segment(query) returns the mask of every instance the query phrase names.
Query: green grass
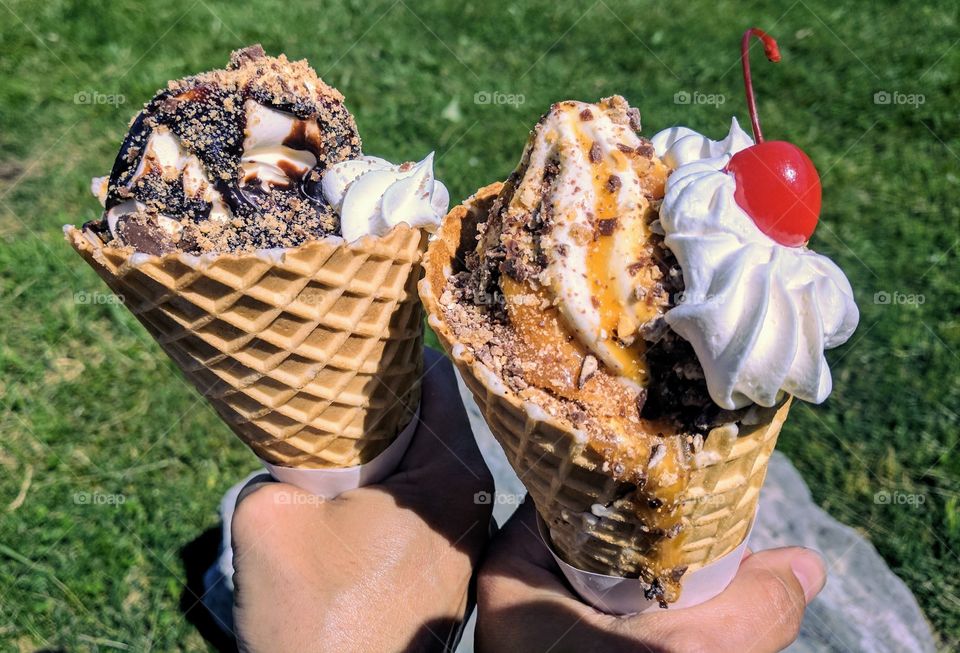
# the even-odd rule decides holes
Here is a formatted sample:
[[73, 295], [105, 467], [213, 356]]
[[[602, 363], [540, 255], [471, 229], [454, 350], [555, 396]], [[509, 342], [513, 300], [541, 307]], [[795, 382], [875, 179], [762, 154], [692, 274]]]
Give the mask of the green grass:
[[[753, 23], [771, 30], [781, 41], [785, 62], [777, 67], [755, 59], [754, 70], [766, 135], [799, 143], [823, 171], [825, 210], [812, 244], [847, 271], [862, 309], [862, 324], [850, 343], [831, 353], [836, 390], [824, 406], [795, 409], [779, 445], [805, 474], [817, 501], [838, 518], [861, 529], [916, 594], [946, 648], [960, 640], [960, 450], [960, 317], [958, 262], [960, 157], [958, 6], [883, 2], [845, 8], [830, 0], [736, 3], [730, 0], [675, 3], [467, 2], [370, 0], [304, 5], [269, 0], [245, 6], [224, 2], [86, 3], [3, 0], [0, 5], [0, 610], [0, 649], [205, 650], [207, 645], [179, 608], [185, 575], [180, 549], [218, 521], [215, 510], [220, 494], [254, 463], [245, 449], [179, 378], [172, 364], [121, 305], [79, 301], [106, 288], [61, 239], [60, 225], [95, 217], [98, 207], [88, 192], [89, 177], [108, 172], [130, 115], [168, 79], [223, 65], [230, 49], [260, 40], [268, 51], [309, 58], [323, 77], [346, 94], [369, 153], [409, 160], [436, 148], [438, 173], [458, 199], [510, 172], [530, 128], [552, 101], [622, 93], [641, 109], [647, 133], [680, 122], [720, 137], [733, 113], [745, 117], [736, 48], [740, 32]], [[924, 94], [922, 106], [873, 103], [877, 91]], [[724, 95], [723, 106], [675, 104], [677, 91]], [[523, 94], [518, 106], [475, 104], [475, 93]], [[875, 304], [877, 292], [923, 295], [920, 305]], [[76, 93], [123, 94], [125, 104], [77, 104]], [[924, 497], [920, 507], [874, 501], [883, 492]], [[122, 496], [121, 505], [84, 502]]]

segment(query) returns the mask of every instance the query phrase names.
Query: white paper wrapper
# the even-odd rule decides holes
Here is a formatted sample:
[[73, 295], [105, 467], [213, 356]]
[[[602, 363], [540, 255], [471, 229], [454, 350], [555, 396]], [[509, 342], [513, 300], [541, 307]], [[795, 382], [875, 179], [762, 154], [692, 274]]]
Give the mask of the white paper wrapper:
[[346, 491], [377, 483], [389, 476], [398, 466], [411, 441], [419, 421], [419, 405], [412, 420], [390, 445], [379, 455], [368, 463], [352, 467], [336, 469], [301, 469], [274, 465], [262, 460], [260, 461], [275, 480], [294, 485], [305, 491], [326, 499], [332, 499]]
[[[550, 543], [547, 527], [538, 513], [537, 518], [539, 534], [564, 575], [576, 592], [586, 603], [606, 613], [616, 615], [631, 615], [661, 609], [656, 601], [647, 599], [644, 595], [646, 584], [641, 580], [606, 575], [584, 571], [570, 565], [557, 556]], [[678, 601], [670, 604], [670, 609], [681, 609], [701, 604], [717, 596], [731, 583], [736, 574], [745, 552], [756, 518], [756, 513], [743, 542], [731, 552], [702, 568], [684, 575], [681, 595]]]

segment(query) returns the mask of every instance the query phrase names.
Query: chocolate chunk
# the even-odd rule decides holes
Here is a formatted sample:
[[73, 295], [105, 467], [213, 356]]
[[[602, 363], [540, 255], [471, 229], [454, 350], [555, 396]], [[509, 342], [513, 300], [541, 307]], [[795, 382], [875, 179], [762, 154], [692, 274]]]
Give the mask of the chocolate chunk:
[[586, 421], [587, 417], [587, 413], [581, 409], [578, 408], [571, 411], [569, 414], [570, 421], [576, 426], [580, 426]]
[[611, 175], [607, 181], [606, 188], [608, 192], [613, 193], [618, 191], [622, 185], [620, 178], [616, 175]]
[[671, 580], [678, 583], [686, 572], [688, 568], [687, 566], [679, 566], [675, 567], [668, 571], [668, 576]]
[[622, 143], [618, 143], [617, 148], [623, 153], [628, 155], [632, 155], [636, 153], [635, 149], [627, 145]]
[[578, 379], [577, 389], [582, 389], [587, 382], [592, 378], [597, 371], [599, 366], [596, 358], [592, 355], [587, 354], [583, 361]]
[[632, 107], [627, 110], [629, 125], [635, 132], [639, 132], [641, 129], [641, 116], [639, 111], [636, 107]]
[[95, 235], [98, 238], [104, 243], [109, 242], [112, 238], [105, 220], [98, 220], [86, 221], [81, 227], [81, 231]]
[[649, 587], [644, 589], [644, 597], [650, 601], [657, 600], [659, 605], [663, 609], [668, 609], [668, 604], [664, 598], [664, 594], [665, 590], [662, 581], [658, 578], [654, 578]]
[[643, 157], [648, 159], [653, 157], [655, 153], [655, 149], [650, 141], [646, 139], [641, 138], [641, 144], [636, 148], [636, 152]]
[[581, 110], [579, 116], [582, 121], [590, 121], [594, 119], [593, 115], [589, 108]]
[[642, 417], [643, 415], [643, 410], [646, 403], [648, 391], [644, 388], [638, 392], [635, 402], [638, 415]]
[[600, 236], [609, 236], [613, 234], [616, 229], [618, 222], [618, 218], [611, 218], [609, 219], [602, 219], [597, 222], [597, 230]]
[[156, 224], [139, 215], [122, 216], [118, 221], [116, 227], [117, 233], [121, 241], [128, 245], [133, 247], [136, 251], [152, 255], [158, 255], [175, 250], [174, 245], [166, 233]]
[[254, 61], [266, 57], [266, 54], [261, 44], [258, 43], [232, 52], [228, 64], [227, 69], [232, 70], [236, 70], [242, 67], [247, 61]]
[[185, 252], [192, 253], [201, 253], [200, 242], [198, 237], [199, 233], [198, 229], [194, 226], [189, 226], [184, 229], [177, 244], [178, 249]]
[[595, 142], [592, 146], [589, 152], [589, 160], [593, 163], [599, 163], [602, 159], [602, 151], [599, 144]]

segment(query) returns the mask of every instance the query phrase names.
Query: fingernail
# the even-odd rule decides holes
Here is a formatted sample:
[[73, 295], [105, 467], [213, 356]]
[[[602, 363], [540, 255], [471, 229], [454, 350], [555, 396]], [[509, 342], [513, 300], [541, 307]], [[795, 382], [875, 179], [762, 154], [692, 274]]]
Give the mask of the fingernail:
[[826, 577], [826, 567], [822, 557], [814, 551], [809, 549], [800, 549], [791, 561], [791, 570], [804, 590], [805, 598], [808, 603], [819, 593], [825, 583]]

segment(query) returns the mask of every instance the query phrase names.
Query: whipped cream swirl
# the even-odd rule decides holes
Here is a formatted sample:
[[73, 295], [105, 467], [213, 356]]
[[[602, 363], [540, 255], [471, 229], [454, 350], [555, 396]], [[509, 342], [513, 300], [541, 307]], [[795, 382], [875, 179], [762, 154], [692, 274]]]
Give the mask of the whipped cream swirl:
[[366, 235], [384, 236], [395, 226], [401, 222], [415, 228], [420, 227], [433, 231], [438, 227], [449, 206], [449, 193], [445, 186], [433, 176], [433, 154], [432, 152], [420, 162], [396, 165], [378, 157], [366, 156], [334, 164], [323, 174], [322, 189], [328, 202], [337, 210], [341, 220], [341, 236], [350, 243]]
[[764, 234], [734, 200], [735, 178], [723, 171], [733, 154], [754, 144], [734, 118], [727, 138], [716, 142], [683, 126], [660, 131], [652, 140], [658, 155], [672, 168], [659, 216], [667, 246], [675, 255], [683, 272], [685, 292], [665, 317], [671, 328], [691, 343], [704, 370], [709, 393], [716, 404], [729, 410], [755, 403], [764, 406], [774, 406], [782, 391], [812, 403], [820, 403], [831, 393], [832, 381], [824, 350], [841, 345], [850, 338], [860, 318], [850, 284], [842, 271], [831, 260], [804, 247], [783, 246]]

